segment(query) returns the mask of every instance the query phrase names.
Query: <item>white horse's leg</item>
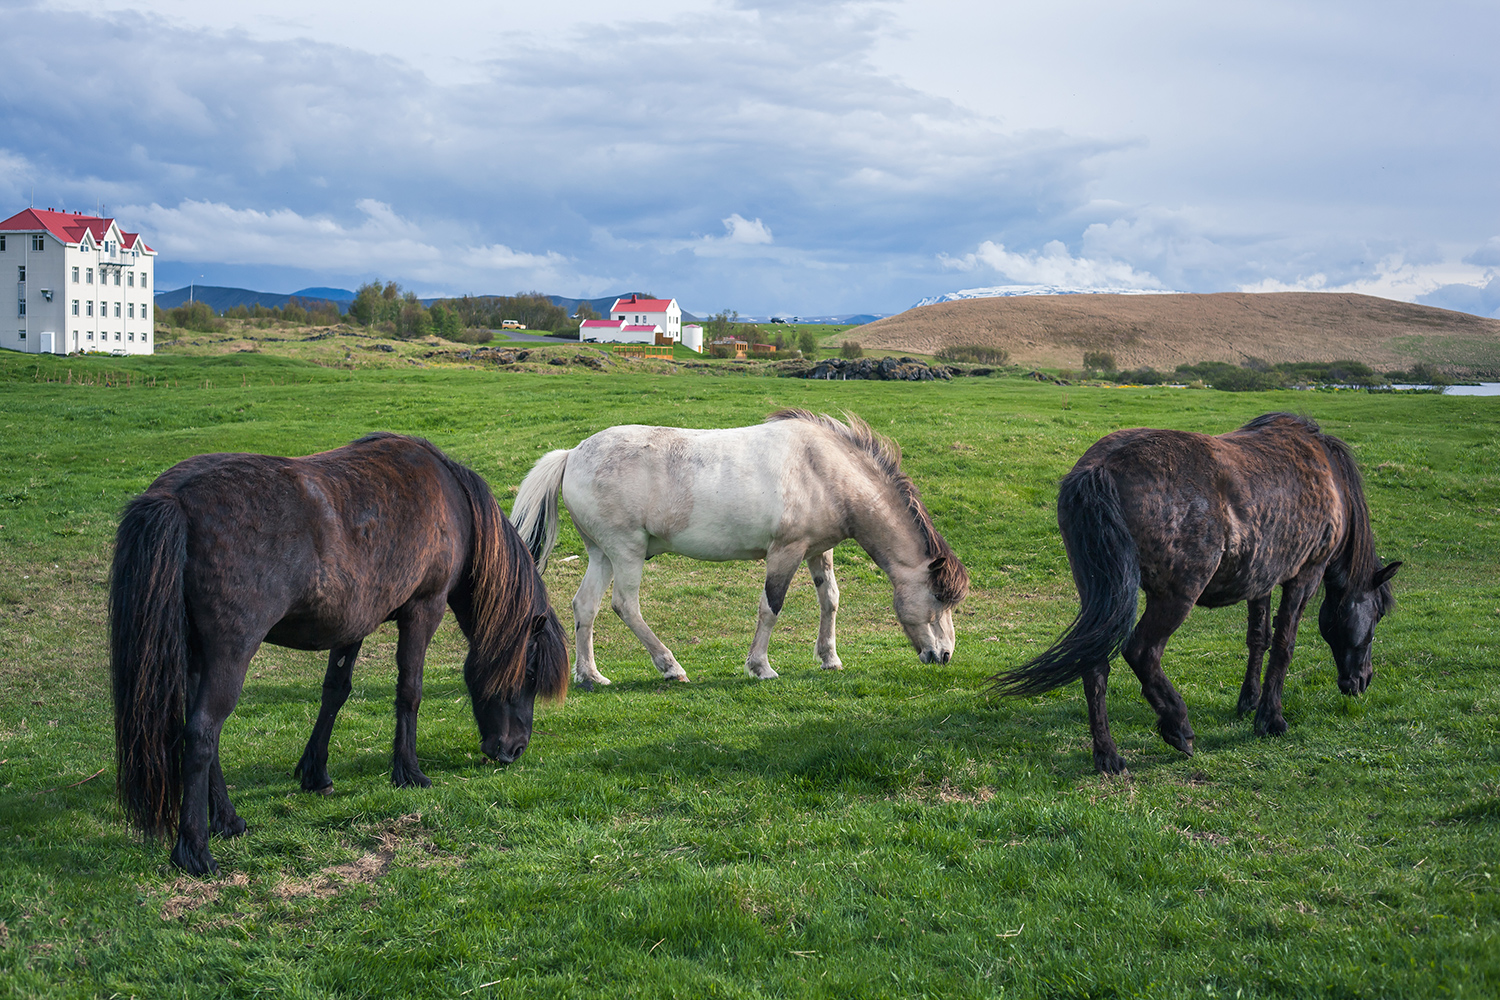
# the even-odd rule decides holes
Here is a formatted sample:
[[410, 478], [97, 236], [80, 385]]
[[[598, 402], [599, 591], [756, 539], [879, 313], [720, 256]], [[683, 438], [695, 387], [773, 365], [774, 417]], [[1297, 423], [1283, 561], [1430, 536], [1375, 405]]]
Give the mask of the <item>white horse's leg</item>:
[[656, 667], [666, 680], [688, 681], [688, 676], [669, 649], [664, 645], [645, 622], [640, 612], [639, 591], [644, 563], [643, 553], [617, 551], [611, 559], [614, 573], [614, 582], [611, 603], [612, 608], [648, 650]]
[[603, 600], [603, 595], [612, 575], [612, 564], [601, 548], [586, 542], [589, 561], [583, 580], [573, 599], [572, 605], [575, 622], [575, 659], [572, 678], [575, 682], [607, 685], [612, 682], [596, 669], [593, 645], [593, 625]]
[[746, 670], [751, 676], [761, 679], [772, 679], [779, 676], [771, 666], [768, 654], [770, 638], [791, 582], [805, 552], [805, 548], [779, 548], [773, 546], [766, 554], [766, 582], [761, 596], [756, 631], [746, 662]]
[[839, 591], [834, 574], [832, 550], [828, 550], [806, 561], [814, 581], [820, 608], [820, 620], [816, 650], [824, 669], [841, 670], [843, 665], [836, 651], [835, 621], [839, 602]]

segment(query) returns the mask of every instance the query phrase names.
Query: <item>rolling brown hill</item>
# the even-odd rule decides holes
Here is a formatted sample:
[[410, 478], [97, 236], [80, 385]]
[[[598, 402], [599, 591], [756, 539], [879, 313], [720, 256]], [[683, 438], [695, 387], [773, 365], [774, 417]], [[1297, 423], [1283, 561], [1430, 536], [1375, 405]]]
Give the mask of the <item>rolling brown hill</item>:
[[1242, 363], [1253, 357], [1269, 362], [1359, 360], [1381, 371], [1406, 368], [1416, 361], [1432, 362], [1459, 376], [1500, 374], [1500, 320], [1359, 294], [1290, 292], [1145, 295], [1059, 295], [973, 299], [923, 306], [849, 331], [847, 336], [870, 348], [932, 354], [942, 347], [973, 344], [1006, 348], [1014, 364], [1079, 368], [1084, 351], [1109, 351], [1121, 369], [1148, 366], [1169, 372], [1178, 365], [1212, 361]]

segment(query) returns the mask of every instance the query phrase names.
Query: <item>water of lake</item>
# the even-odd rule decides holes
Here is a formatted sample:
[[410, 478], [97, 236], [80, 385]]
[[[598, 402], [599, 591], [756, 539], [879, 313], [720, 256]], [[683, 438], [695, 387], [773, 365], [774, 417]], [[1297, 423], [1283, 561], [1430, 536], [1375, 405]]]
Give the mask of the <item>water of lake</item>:
[[[1500, 382], [1486, 382], [1475, 385], [1455, 385], [1446, 387], [1443, 391], [1444, 395], [1461, 396], [1500, 396]], [[1429, 385], [1392, 384], [1391, 389], [1402, 390], [1432, 389]]]

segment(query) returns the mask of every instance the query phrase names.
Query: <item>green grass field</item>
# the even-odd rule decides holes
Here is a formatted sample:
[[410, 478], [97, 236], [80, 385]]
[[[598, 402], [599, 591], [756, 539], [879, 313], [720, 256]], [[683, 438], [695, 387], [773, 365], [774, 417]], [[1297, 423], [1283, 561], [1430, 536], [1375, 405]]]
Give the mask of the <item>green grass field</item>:
[[[1500, 401], [1482, 398], [1063, 387], [999, 378], [913, 384], [609, 373], [322, 367], [264, 353], [120, 360], [0, 356], [0, 995], [24, 997], [713, 997], [1485, 997], [1500, 994], [1500, 677], [1496, 671], [1500, 600]], [[222, 739], [222, 763], [248, 835], [211, 844], [223, 871], [217, 879], [183, 878], [125, 825], [114, 799], [104, 599], [119, 509], [172, 463], [207, 450], [307, 454], [379, 429], [424, 435], [486, 476], [504, 504], [536, 457], [616, 422], [735, 426], [787, 405], [857, 413], [898, 441], [938, 525], [974, 574], [952, 665], [920, 665], [895, 622], [888, 583], [852, 542], [838, 548], [842, 673], [821, 672], [814, 654], [816, 602], [805, 571], [794, 586], [770, 652], [781, 680], [753, 682], [741, 667], [753, 628], [760, 566], [653, 560], [643, 588], [645, 614], [695, 682], [666, 686], [618, 619], [600, 616], [597, 655], [614, 686], [539, 709], [533, 745], [516, 765], [499, 769], [482, 757], [460, 674], [463, 646], [450, 618], [429, 655], [418, 745], [431, 790], [389, 787], [395, 633], [388, 627], [370, 638], [331, 746], [332, 796], [301, 794], [291, 773], [315, 718], [323, 657], [264, 647]], [[1144, 425], [1221, 432], [1273, 408], [1309, 414], [1354, 446], [1365, 470], [1381, 556], [1407, 562], [1396, 581], [1399, 609], [1380, 626], [1372, 690], [1347, 701], [1310, 615], [1286, 684], [1287, 736], [1261, 740], [1233, 710], [1243, 664], [1244, 607], [1198, 612], [1170, 643], [1164, 665], [1192, 712], [1199, 753], [1187, 760], [1163, 744], [1129, 670], [1117, 665], [1110, 712], [1131, 779], [1096, 777], [1078, 686], [1026, 700], [988, 698], [986, 678], [1047, 646], [1077, 609], [1053, 514], [1057, 481], [1089, 443], [1115, 428]], [[585, 561], [568, 525], [547, 578], [563, 619]]]

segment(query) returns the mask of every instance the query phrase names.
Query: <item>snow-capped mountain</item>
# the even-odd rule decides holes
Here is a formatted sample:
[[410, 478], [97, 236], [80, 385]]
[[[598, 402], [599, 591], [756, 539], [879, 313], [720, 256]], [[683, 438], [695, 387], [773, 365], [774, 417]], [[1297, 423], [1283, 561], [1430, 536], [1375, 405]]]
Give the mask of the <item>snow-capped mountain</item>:
[[981, 298], [1038, 295], [1114, 294], [1127, 295], [1183, 294], [1172, 289], [1147, 289], [1116, 287], [1084, 287], [1049, 285], [1004, 285], [981, 288], [965, 289], [933, 297], [922, 298], [912, 308], [944, 302]]

